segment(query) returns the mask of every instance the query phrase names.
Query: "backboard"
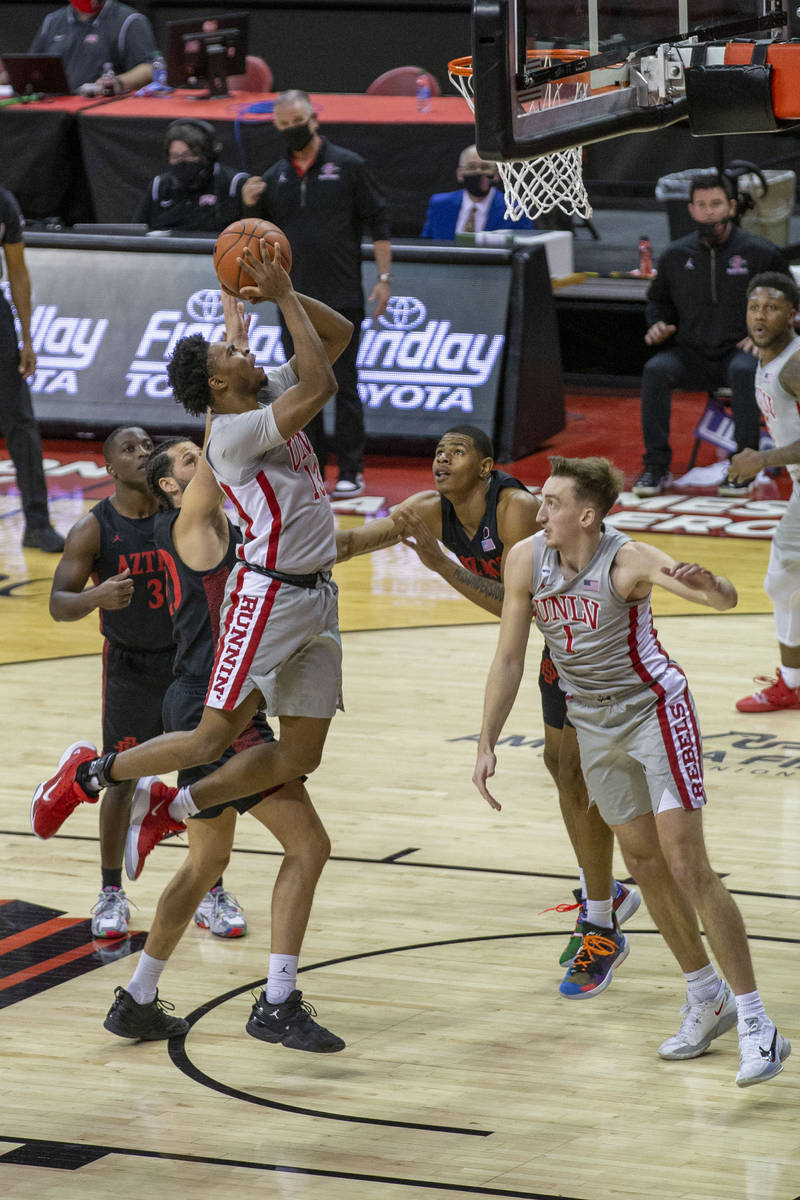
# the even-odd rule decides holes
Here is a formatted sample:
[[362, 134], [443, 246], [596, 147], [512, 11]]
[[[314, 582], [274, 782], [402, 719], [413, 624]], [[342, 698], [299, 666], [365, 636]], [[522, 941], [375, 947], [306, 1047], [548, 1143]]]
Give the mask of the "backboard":
[[[692, 45], [710, 44], [701, 67], [726, 64], [733, 39], [768, 40], [800, 37], [800, 8], [792, 0], [509, 0], [473, 0], [472, 85], [476, 118], [476, 141], [482, 157], [499, 161], [525, 160], [632, 132], [660, 129], [688, 116], [684, 69], [690, 65]], [[570, 48], [584, 51], [588, 58], [566, 62], [546, 53]], [[564, 80], [556, 103], [544, 94], [553, 81]], [[800, 46], [792, 54], [792, 70], [800, 54]], [[800, 97], [800, 72], [795, 87]]]

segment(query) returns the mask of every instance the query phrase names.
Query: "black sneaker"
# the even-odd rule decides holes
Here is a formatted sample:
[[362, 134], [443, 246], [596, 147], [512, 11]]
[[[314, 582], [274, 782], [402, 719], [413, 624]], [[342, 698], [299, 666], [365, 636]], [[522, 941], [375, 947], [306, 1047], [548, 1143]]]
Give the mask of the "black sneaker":
[[636, 495], [642, 497], [652, 496], [660, 494], [671, 480], [670, 472], [666, 469], [645, 468], [633, 485], [632, 491]]
[[36, 548], [49, 553], [62, 553], [65, 546], [65, 539], [50, 525], [34, 528], [26, 528], [22, 541], [23, 548]]
[[168, 1016], [168, 1011], [174, 1011], [174, 1005], [158, 999], [158, 992], [153, 1001], [146, 1004], [138, 1004], [123, 987], [116, 987], [115, 992], [115, 999], [104, 1021], [104, 1028], [120, 1037], [143, 1040], [159, 1040], [188, 1033], [189, 1025], [185, 1019]]
[[318, 1053], [331, 1053], [340, 1051], [345, 1048], [345, 1042], [312, 1019], [317, 1013], [312, 1005], [302, 1000], [302, 993], [295, 989], [286, 1000], [279, 1004], [268, 1004], [264, 991], [253, 1006], [245, 1029], [250, 1035], [269, 1043], [280, 1043], [289, 1048]]
[[720, 496], [731, 497], [738, 497], [747, 496], [751, 487], [755, 480], [755, 477], [745, 480], [732, 481], [729, 474], [727, 472], [725, 477], [719, 485], [717, 490]]

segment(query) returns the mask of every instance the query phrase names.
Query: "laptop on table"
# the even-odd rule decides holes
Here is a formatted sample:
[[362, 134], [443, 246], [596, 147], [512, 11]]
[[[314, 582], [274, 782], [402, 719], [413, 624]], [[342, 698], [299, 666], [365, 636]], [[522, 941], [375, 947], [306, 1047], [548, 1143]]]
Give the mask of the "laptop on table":
[[40, 93], [53, 96], [64, 96], [72, 93], [67, 81], [62, 58], [58, 55], [12, 54], [3, 54], [2, 60], [15, 95], [22, 96]]

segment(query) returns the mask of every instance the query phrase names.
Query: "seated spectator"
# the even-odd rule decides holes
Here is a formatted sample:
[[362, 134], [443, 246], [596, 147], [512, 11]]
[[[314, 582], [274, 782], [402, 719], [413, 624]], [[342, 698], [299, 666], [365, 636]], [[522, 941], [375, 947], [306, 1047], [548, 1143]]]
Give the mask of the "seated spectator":
[[434, 194], [430, 199], [424, 226], [421, 233], [421, 237], [451, 241], [457, 233], [491, 230], [528, 230], [534, 226], [527, 216], [511, 222], [505, 215], [505, 202], [502, 192], [497, 188], [498, 178], [496, 164], [480, 158], [474, 143], [462, 150], [456, 174], [461, 188], [455, 191]]
[[116, 93], [136, 90], [152, 81], [152, 61], [157, 52], [151, 25], [145, 16], [118, 0], [72, 0], [57, 10], [47, 15], [30, 46], [30, 53], [61, 55], [70, 91], [92, 96], [102, 94], [102, 77], [104, 65], [110, 62], [115, 74], [114, 88]]
[[[788, 271], [786, 259], [778, 247], [737, 227], [737, 202], [728, 179], [714, 172], [701, 172], [690, 187], [689, 213], [696, 226], [695, 231], [669, 244], [657, 263], [657, 274], [648, 291], [646, 344], [652, 346], [668, 345], [648, 360], [643, 371], [641, 394], [641, 417], [644, 446], [643, 471], [632, 488], [639, 497], [659, 494], [670, 480], [671, 447], [669, 443], [671, 394], [674, 389], [703, 390], [729, 386], [737, 450], [759, 449], [760, 417], [753, 390], [757, 358], [746, 328], [747, 287], [753, 276], [763, 271]], [[719, 490], [722, 495], [745, 495], [751, 482], [725, 480]]]
[[213, 126], [205, 121], [193, 119], [179, 119], [168, 125], [164, 146], [168, 164], [167, 171], [153, 179], [136, 212], [133, 220], [146, 224], [152, 229], [177, 229], [218, 232], [241, 216], [240, 201], [242, 188], [248, 177], [246, 172], [238, 172], [217, 162], [220, 149]]

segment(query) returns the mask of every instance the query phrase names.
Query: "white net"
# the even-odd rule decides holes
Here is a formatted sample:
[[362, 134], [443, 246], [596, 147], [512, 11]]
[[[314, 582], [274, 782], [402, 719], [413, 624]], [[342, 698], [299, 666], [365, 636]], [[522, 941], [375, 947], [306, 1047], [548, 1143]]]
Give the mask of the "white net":
[[[507, 217], [513, 221], [525, 215], [531, 219], [557, 208], [567, 214], [574, 214], [588, 219], [592, 214], [582, 175], [582, 149], [577, 147], [555, 152], [525, 161], [501, 161], [496, 164], [503, 183]], [[589, 95], [589, 87], [579, 76], [544, 84], [540, 96], [524, 104], [525, 111], [539, 112], [565, 103], [579, 101]], [[460, 59], [450, 63], [449, 76], [452, 83], [461, 93], [474, 112], [473, 80], [470, 59]], [[545, 50], [536, 52], [536, 67], [546, 67], [557, 61], [563, 61], [564, 53], [552, 56]]]

